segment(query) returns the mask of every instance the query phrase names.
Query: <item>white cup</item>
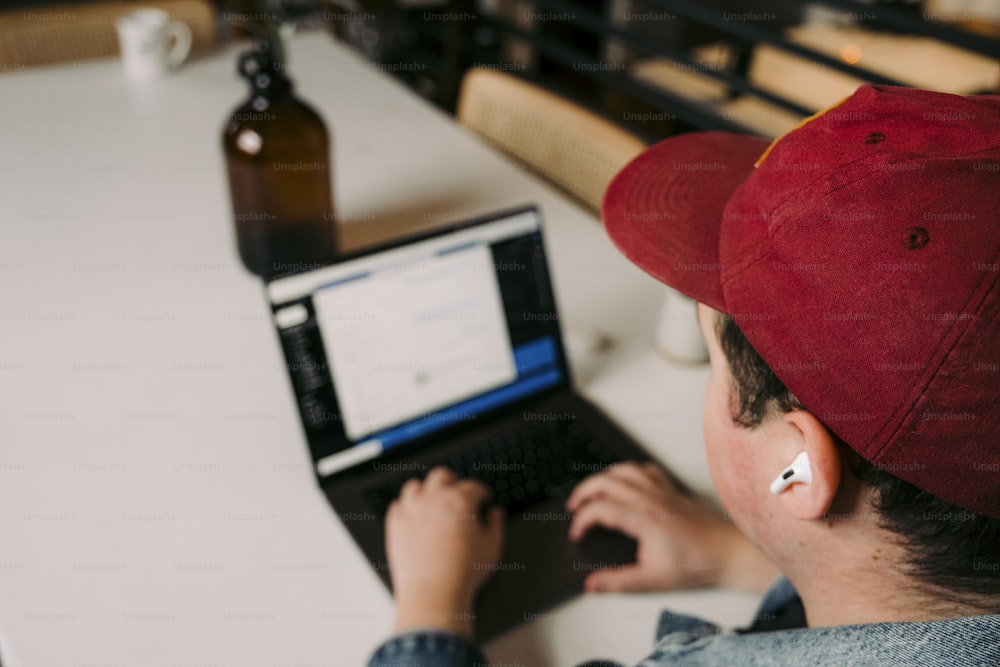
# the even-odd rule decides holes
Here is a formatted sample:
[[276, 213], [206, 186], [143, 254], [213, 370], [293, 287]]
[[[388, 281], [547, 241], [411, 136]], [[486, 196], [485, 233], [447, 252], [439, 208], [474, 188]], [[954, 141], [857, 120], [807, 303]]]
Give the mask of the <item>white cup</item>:
[[690, 298], [673, 289], [668, 287], [663, 301], [657, 326], [655, 343], [658, 352], [669, 360], [687, 363], [703, 363], [708, 361], [708, 352], [698, 324], [696, 306], [696, 302]]
[[121, 53], [127, 77], [134, 80], [145, 80], [157, 78], [181, 64], [188, 55], [192, 42], [192, 34], [190, 28], [183, 22], [171, 19], [166, 11], [154, 8], [142, 8], [130, 12], [121, 16], [116, 23]]

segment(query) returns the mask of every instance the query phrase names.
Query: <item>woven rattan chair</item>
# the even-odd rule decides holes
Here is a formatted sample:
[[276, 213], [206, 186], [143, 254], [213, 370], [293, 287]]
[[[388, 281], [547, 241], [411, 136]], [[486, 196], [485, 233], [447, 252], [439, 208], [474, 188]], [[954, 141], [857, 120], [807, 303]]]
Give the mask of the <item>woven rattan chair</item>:
[[78, 5], [48, 6], [30, 10], [26, 9], [0, 11], [0, 73], [33, 66], [111, 56], [119, 53], [115, 23], [119, 16], [140, 7], [156, 7], [167, 11], [174, 18], [185, 22], [192, 30], [192, 53], [211, 46], [216, 39], [215, 9], [209, 0], [143, 0], [139, 2], [126, 2], [120, 1]]
[[603, 194], [614, 175], [646, 146], [640, 139], [573, 103], [510, 75], [483, 68], [473, 68], [463, 78], [458, 107], [458, 120], [494, 146], [513, 157], [586, 204], [594, 211], [599, 211]]

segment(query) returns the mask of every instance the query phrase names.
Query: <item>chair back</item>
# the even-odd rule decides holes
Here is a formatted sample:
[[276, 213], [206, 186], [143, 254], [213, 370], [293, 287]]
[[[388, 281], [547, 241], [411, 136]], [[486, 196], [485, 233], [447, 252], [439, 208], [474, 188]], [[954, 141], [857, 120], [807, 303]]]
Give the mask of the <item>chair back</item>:
[[0, 73], [27, 67], [113, 56], [120, 53], [115, 24], [120, 15], [139, 8], [154, 7], [167, 11], [172, 18], [183, 21], [192, 29], [192, 53], [211, 47], [216, 40], [215, 9], [209, 0], [144, 0], [140, 2], [113, 1], [79, 5], [45, 6], [34, 9], [23, 9], [0, 11]]
[[613, 177], [633, 158], [645, 148], [645, 143], [634, 135], [572, 102], [508, 74], [484, 68], [473, 68], [464, 76], [458, 104], [458, 120], [494, 146], [513, 157], [584, 203], [594, 212], [599, 212], [604, 193]]

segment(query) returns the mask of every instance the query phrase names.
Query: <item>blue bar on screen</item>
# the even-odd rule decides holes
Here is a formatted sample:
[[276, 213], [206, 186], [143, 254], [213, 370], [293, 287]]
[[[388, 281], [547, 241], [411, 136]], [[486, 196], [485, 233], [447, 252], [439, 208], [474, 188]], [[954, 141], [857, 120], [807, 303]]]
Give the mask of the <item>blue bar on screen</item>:
[[407, 423], [370, 436], [366, 436], [365, 440], [376, 439], [381, 441], [384, 450], [409, 441], [417, 437], [452, 424], [470, 419], [479, 413], [490, 410], [537, 391], [557, 384], [561, 379], [561, 373], [557, 368], [545, 372], [520, 379], [510, 384], [438, 412], [430, 414]]
[[556, 362], [556, 346], [552, 336], [546, 336], [530, 342], [523, 344], [514, 349], [513, 354], [518, 375], [520, 377], [544, 368], [551, 367]]
[[369, 271], [365, 271], [343, 277], [323, 284], [318, 287], [316, 291], [340, 285], [346, 283], [366, 278], [373, 274]]
[[456, 252], [463, 251], [473, 247], [476, 247], [482, 245], [482, 241], [476, 240], [468, 242], [442, 249], [435, 252], [435, 255], [442, 256]]

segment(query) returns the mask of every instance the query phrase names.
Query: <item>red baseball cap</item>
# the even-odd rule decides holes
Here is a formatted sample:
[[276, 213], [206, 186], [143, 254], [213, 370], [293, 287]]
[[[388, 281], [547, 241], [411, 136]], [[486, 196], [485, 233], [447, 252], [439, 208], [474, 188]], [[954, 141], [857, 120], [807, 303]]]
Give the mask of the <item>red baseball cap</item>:
[[659, 143], [636, 158], [611, 182], [601, 210], [609, 236], [627, 257], [658, 280], [734, 318], [756, 350], [803, 405], [866, 460], [936, 496], [968, 510], [1000, 519], [1000, 100], [1000, 96], [961, 96], [896, 87], [865, 85], [840, 104], [813, 117], [769, 145], [759, 138], [719, 132], [685, 134]]

